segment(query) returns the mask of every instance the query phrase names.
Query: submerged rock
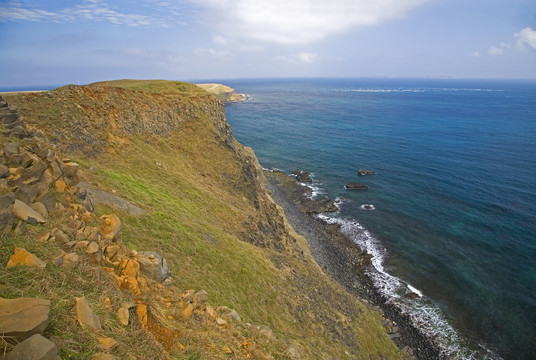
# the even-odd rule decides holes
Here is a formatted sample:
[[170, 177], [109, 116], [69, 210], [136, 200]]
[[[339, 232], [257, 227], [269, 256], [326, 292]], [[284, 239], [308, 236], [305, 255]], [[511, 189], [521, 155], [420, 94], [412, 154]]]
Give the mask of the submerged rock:
[[357, 174], [361, 176], [368, 175], [373, 175], [375, 172], [371, 170], [363, 169], [359, 169], [361, 170], [358, 170]]

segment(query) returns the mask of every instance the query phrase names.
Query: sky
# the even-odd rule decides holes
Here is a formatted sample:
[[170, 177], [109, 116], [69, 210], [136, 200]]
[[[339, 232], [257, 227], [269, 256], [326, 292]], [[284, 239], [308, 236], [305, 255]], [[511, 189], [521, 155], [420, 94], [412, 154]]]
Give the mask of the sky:
[[532, 0], [218, 0], [45, 0], [0, 0], [0, 88], [81, 84], [114, 79], [161, 79], [191, 81], [222, 79], [300, 77], [428, 77], [536, 79], [536, 1]]

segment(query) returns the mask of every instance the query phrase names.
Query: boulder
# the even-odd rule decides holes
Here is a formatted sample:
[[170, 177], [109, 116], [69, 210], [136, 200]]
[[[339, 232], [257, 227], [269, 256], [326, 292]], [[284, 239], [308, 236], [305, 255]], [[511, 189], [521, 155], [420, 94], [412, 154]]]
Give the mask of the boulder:
[[9, 342], [11, 338], [19, 342], [24, 340], [35, 334], [42, 334], [46, 327], [49, 320], [49, 314], [51, 302], [45, 299], [29, 298], [4, 299], [0, 297], [0, 332], [4, 338]]
[[100, 320], [99, 318], [90, 308], [85, 297], [80, 298], [75, 298], [76, 306], [76, 314], [77, 320], [82, 326], [86, 326], [91, 329], [98, 332], [102, 330]]
[[155, 252], [150, 251], [138, 252], [138, 260], [140, 267], [141, 272], [146, 276], [151, 279], [159, 283], [162, 283], [169, 279], [166, 283], [170, 283], [171, 274], [166, 260], [159, 254]]
[[33, 223], [39, 222], [40, 223], [45, 223], [46, 221], [40, 214], [20, 200], [16, 199], [14, 202], [13, 211], [16, 217], [20, 218], [21, 220]]
[[64, 176], [70, 178], [72, 178], [76, 176], [78, 172], [79, 164], [72, 162], [66, 162], [68, 163], [64, 163], [65, 170], [64, 172]]
[[348, 189], [366, 190], [368, 189], [368, 185], [364, 185], [366, 184], [351, 182], [353, 183], [350, 183], [346, 184], [345, 188]]
[[204, 290], [202, 290], [194, 294], [193, 299], [193, 300], [196, 305], [196, 307], [199, 307], [205, 305], [208, 301], [209, 294]]
[[118, 344], [116, 340], [110, 337], [104, 337], [102, 338], [98, 338], [98, 341], [101, 347], [105, 349], [103, 350], [110, 350], [116, 346]]
[[5, 358], [5, 360], [19, 360], [23, 359], [40, 360], [61, 360], [58, 354], [58, 350], [55, 344], [41, 335], [40, 334], [36, 334], [18, 344], [12, 350]]
[[43, 268], [43, 270], [46, 266], [46, 263], [40, 259], [23, 248], [15, 247], [13, 255], [9, 259], [7, 264], [7, 268], [11, 268], [17, 266], [25, 266]]

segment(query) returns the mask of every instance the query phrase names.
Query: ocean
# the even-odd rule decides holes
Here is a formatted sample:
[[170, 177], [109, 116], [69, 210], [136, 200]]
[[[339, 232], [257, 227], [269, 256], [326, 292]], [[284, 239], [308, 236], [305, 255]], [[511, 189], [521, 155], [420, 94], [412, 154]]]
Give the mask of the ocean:
[[[251, 96], [249, 101], [226, 105], [226, 115], [237, 141], [253, 148], [263, 167], [281, 169], [289, 173], [296, 169], [311, 171], [316, 195], [342, 199], [339, 212], [323, 216], [325, 221], [341, 223], [343, 231], [357, 243], [374, 255], [374, 268], [369, 274], [380, 291], [412, 317], [414, 324], [431, 336], [441, 348], [444, 357], [465, 359], [478, 358], [536, 359], [536, 81], [365, 78], [361, 79], [304, 79], [225, 80], [221, 82]], [[349, 182], [360, 182], [370, 186], [367, 191], [347, 190], [343, 187]], [[357, 176], [358, 169], [372, 169], [375, 175]], [[404, 296], [409, 292], [421, 294], [421, 298], [414, 299]], [[362, 204], [373, 204], [374, 210], [364, 210]]]

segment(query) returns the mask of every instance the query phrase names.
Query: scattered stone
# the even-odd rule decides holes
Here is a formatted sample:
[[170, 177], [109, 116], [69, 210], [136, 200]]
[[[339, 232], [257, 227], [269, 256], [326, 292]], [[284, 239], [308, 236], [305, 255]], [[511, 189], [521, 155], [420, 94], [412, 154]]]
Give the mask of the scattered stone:
[[368, 189], [368, 185], [359, 183], [351, 182], [353, 183], [350, 183], [346, 184], [345, 188], [348, 189], [366, 190]]
[[116, 317], [121, 325], [123, 326], [127, 326], [129, 321], [129, 312], [128, 308], [124, 307], [120, 307], [117, 311], [116, 313]]
[[15, 216], [25, 221], [30, 223], [34, 223], [38, 222], [40, 223], [44, 223], [47, 221], [40, 214], [30, 207], [21, 201], [15, 198], [13, 209]]
[[58, 350], [55, 344], [41, 335], [39, 334], [35, 334], [15, 346], [11, 352], [5, 357], [5, 360], [19, 360], [23, 359], [40, 360], [62, 360], [58, 355]]
[[85, 251], [86, 253], [91, 254], [95, 253], [99, 251], [99, 247], [97, 243], [95, 242], [90, 242]]
[[5, 154], [9, 155], [13, 155], [21, 153], [20, 152], [20, 147], [19, 143], [6, 143], [4, 146], [4, 150]]
[[217, 318], [216, 321], [217, 324], [221, 326], [225, 326], [227, 325], [227, 321], [221, 318]]
[[136, 261], [132, 259], [123, 259], [120, 264], [118, 270], [118, 275], [121, 276], [126, 276], [130, 277], [137, 278], [140, 268], [140, 266], [137, 261]]
[[0, 164], [0, 178], [5, 178], [10, 175], [10, 173], [9, 168], [5, 166], [2, 164]]
[[50, 307], [51, 302], [45, 299], [29, 298], [4, 299], [0, 297], [0, 332], [6, 341], [13, 339], [19, 342], [24, 340], [35, 334], [42, 334], [48, 324]]
[[231, 347], [225, 346], [224, 346], [220, 349], [222, 349], [222, 351], [228, 354], [232, 354], [234, 352], [229, 348]]
[[17, 266], [25, 266], [43, 268], [43, 270], [46, 266], [46, 263], [40, 259], [23, 248], [15, 247], [13, 255], [9, 259], [7, 264], [7, 268], [11, 268]]
[[70, 240], [67, 234], [65, 234], [62, 230], [55, 228], [52, 230], [51, 231], [51, 236], [55, 238], [55, 242], [60, 246], [70, 241]]
[[162, 283], [171, 276], [167, 262], [161, 255], [155, 252], [147, 251], [143, 252], [138, 252], [138, 260], [140, 267], [141, 272], [149, 278], [158, 282], [158, 283]]
[[116, 340], [110, 337], [106, 337], [102, 338], [98, 338], [98, 340], [101, 346], [106, 350], [110, 350], [116, 346], [118, 344]]
[[93, 330], [98, 332], [102, 330], [102, 329], [99, 317], [91, 310], [87, 301], [84, 296], [83, 298], [75, 298], [76, 306], [76, 312], [77, 320], [82, 326], [86, 326]]
[[61, 266], [65, 268], [73, 268], [78, 264], [79, 260], [79, 258], [77, 254], [75, 253], [69, 253], [62, 256], [62, 262]]
[[48, 211], [46, 207], [43, 203], [39, 202], [35, 202], [29, 206], [43, 217], [43, 219], [49, 218], [48, 217]]

